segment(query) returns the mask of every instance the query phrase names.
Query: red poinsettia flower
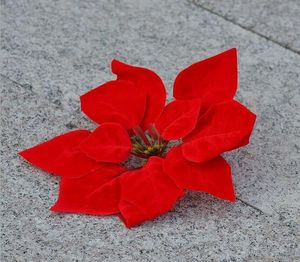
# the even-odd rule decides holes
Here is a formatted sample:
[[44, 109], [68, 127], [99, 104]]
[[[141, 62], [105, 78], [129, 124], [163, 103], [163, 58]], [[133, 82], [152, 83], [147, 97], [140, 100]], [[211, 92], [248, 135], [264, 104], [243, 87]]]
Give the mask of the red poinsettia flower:
[[[81, 110], [100, 126], [93, 131], [77, 130], [62, 135], [20, 153], [29, 162], [46, 171], [61, 176], [59, 198], [51, 210], [57, 212], [70, 212], [97, 215], [107, 215], [118, 214], [128, 228], [156, 217], [170, 210], [178, 199], [184, 195], [186, 189], [205, 192], [222, 199], [234, 201], [235, 197], [230, 166], [220, 154], [247, 144], [255, 122], [255, 115], [245, 107], [233, 99], [237, 88], [237, 58], [236, 49], [231, 49], [218, 55], [196, 63], [183, 70], [175, 79], [173, 94], [175, 99], [166, 105], [166, 92], [162, 81], [157, 74], [148, 69], [133, 66], [114, 60], [112, 64], [112, 72], [117, 75], [117, 79], [106, 83], [81, 96]], [[141, 166], [133, 169], [126, 165], [128, 158], [143, 159]]]

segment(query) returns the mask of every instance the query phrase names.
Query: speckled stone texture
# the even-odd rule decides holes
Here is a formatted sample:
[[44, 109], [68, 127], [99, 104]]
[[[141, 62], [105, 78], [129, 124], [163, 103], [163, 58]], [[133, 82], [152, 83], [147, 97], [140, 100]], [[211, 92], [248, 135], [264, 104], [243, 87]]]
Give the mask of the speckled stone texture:
[[190, 3], [207, 10], [231, 22], [236, 24], [245, 29], [260, 35], [260, 36], [271, 40], [282, 46], [292, 50], [292, 51], [300, 54], [300, 0], [228, 0], [224, 1], [216, 0], [188, 0]]
[[[299, 39], [299, 1], [240, 1], [237, 7], [234, 0], [229, 3], [214, 1], [185, 1], [175, 0], [159, 1], [73, 1], [69, 0], [53, 1], [8, 1], [1, 0], [1, 129], [1, 261], [198, 261], [296, 261], [300, 259], [299, 242], [299, 158], [300, 144], [299, 137], [300, 121], [299, 95], [300, 72]], [[110, 61], [114, 58], [151, 68], [160, 74], [165, 82], [171, 99], [172, 82], [179, 71], [191, 63], [232, 47], [237, 47], [239, 52], [239, 88], [237, 99], [259, 115], [250, 146], [225, 155], [232, 165], [238, 199], [234, 205], [200, 193], [190, 193], [178, 203], [172, 212], [130, 230], [126, 229], [117, 217], [101, 217], [53, 214], [47, 209], [55, 202], [58, 188], [58, 179], [30, 166], [17, 155], [19, 151], [60, 134], [76, 128], [91, 128], [96, 127], [80, 112], [79, 95], [105, 81], [114, 78], [110, 71]]]

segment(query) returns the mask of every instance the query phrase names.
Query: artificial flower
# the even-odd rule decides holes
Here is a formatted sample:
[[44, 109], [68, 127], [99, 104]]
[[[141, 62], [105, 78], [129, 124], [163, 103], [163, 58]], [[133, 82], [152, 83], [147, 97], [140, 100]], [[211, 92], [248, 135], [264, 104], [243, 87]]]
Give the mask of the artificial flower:
[[[61, 178], [58, 201], [50, 209], [55, 212], [68, 212], [95, 215], [118, 215], [127, 227], [132, 227], [161, 215], [172, 209], [177, 200], [183, 196], [187, 190], [192, 190], [205, 192], [224, 200], [235, 201], [235, 196], [230, 166], [220, 154], [248, 144], [256, 116], [244, 106], [233, 99], [237, 89], [237, 56], [236, 49], [231, 49], [222, 53], [191, 65], [179, 73], [175, 80], [173, 90], [174, 100], [166, 104], [166, 90], [160, 77], [151, 70], [126, 64], [116, 60], [112, 61], [112, 71], [118, 78], [97, 87], [81, 96], [81, 109], [91, 119], [100, 125], [94, 130], [75, 130], [23, 151], [19, 154], [34, 165]], [[141, 166], [133, 168], [127, 164], [130, 158], [140, 159]]]

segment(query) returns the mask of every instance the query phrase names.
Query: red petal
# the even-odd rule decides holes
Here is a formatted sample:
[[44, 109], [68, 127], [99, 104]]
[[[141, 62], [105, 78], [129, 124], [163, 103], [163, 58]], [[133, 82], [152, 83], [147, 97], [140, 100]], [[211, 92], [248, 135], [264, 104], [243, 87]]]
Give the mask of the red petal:
[[[95, 211], [101, 199], [105, 199], [108, 201], [114, 201], [120, 197], [119, 208], [121, 214], [120, 216], [127, 227], [132, 227], [154, 218], [170, 210], [173, 206], [178, 198], [182, 196], [184, 192], [176, 186], [172, 180], [163, 172], [162, 167], [163, 159], [156, 157], [151, 157], [143, 168], [127, 172], [112, 181], [109, 185], [109, 190], [101, 188], [90, 195], [90, 202], [95, 204]], [[110, 192], [110, 196], [106, 198], [107, 192]]]
[[118, 177], [114, 179], [101, 186], [87, 196], [87, 206], [90, 210], [90, 214], [99, 215], [108, 215], [112, 214], [119, 213], [119, 204], [121, 195], [120, 178], [121, 177]]
[[32, 164], [48, 172], [53, 173], [60, 176], [73, 177], [79, 177], [85, 175], [91, 171], [97, 169], [100, 165], [92, 159], [88, 158], [85, 154], [79, 151], [79, 144], [90, 135], [90, 131], [84, 130], [77, 130], [56, 137], [50, 140], [40, 144], [36, 146], [25, 150], [19, 153], [20, 155]]
[[166, 98], [166, 93], [164, 85], [162, 81], [158, 75], [152, 71], [148, 69], [143, 68], [129, 65], [113, 59], [112, 64], [112, 71], [117, 75], [119, 80], [127, 80], [133, 82], [140, 90], [144, 90], [146, 94], [147, 98], [147, 105], [144, 118], [141, 125], [145, 129], [147, 129], [149, 125], [155, 121], [162, 111], [164, 107]]
[[235, 48], [233, 48], [217, 55], [199, 62], [193, 64], [179, 73], [175, 80], [173, 94], [176, 99], [190, 99], [201, 98], [205, 107], [209, 106], [216, 103], [232, 99], [236, 93], [237, 85], [237, 52]]
[[121, 214], [121, 217], [127, 227], [132, 227], [146, 221], [154, 218], [170, 210], [174, 205], [178, 198], [184, 195], [184, 192], [177, 187], [174, 183], [163, 171], [163, 158], [151, 157], [143, 168], [138, 170], [130, 171], [122, 176], [120, 179], [121, 183], [121, 200], [119, 206]]
[[176, 100], [168, 104], [159, 118], [155, 123], [157, 129], [162, 137], [167, 140], [173, 140], [181, 138], [185, 136], [189, 133], [195, 128], [201, 106], [201, 100]]
[[105, 187], [105, 184], [112, 180], [126, 170], [122, 167], [117, 165], [110, 165], [102, 164], [101, 168], [88, 174], [88, 175], [78, 178], [68, 178], [64, 177], [61, 179], [60, 186], [59, 197], [57, 201], [51, 210], [57, 212], [72, 212], [77, 213], [105, 215], [116, 213], [118, 212], [118, 208], [116, 208], [116, 205], [105, 199], [100, 209], [95, 210], [93, 205], [88, 205], [87, 197], [95, 190], [100, 187]]
[[138, 88], [128, 81], [117, 80], [108, 82], [92, 90], [81, 96], [81, 108], [84, 113], [96, 122], [100, 124], [104, 122], [116, 122], [120, 124], [126, 129], [130, 129], [140, 124], [145, 112], [146, 97], [142, 90]]
[[129, 137], [126, 131], [120, 124], [114, 123], [104, 123], [99, 127], [86, 139], [80, 144], [80, 149], [90, 157], [97, 161], [113, 163], [119, 163], [127, 159], [130, 153], [131, 149], [131, 142]]
[[170, 151], [165, 159], [164, 164], [164, 169], [167, 174], [171, 177], [180, 188], [206, 192], [219, 198], [227, 200], [234, 201], [235, 199], [234, 188], [232, 182], [231, 173], [231, 169], [229, 165], [223, 157], [217, 157], [207, 162], [200, 164], [188, 161], [184, 158], [180, 147], [176, 147]]
[[186, 159], [196, 162], [203, 162], [213, 158], [224, 152], [243, 146], [249, 143], [249, 139], [255, 122], [256, 116], [245, 107], [236, 101], [230, 101], [215, 105], [200, 118], [195, 130], [184, 139], [184, 143], [182, 147], [183, 154]]

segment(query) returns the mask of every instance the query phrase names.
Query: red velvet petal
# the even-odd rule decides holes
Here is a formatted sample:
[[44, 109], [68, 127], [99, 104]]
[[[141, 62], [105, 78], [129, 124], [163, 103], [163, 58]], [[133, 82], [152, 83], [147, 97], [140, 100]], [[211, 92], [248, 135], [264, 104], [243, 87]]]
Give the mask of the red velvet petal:
[[186, 159], [196, 162], [203, 162], [213, 158], [224, 152], [243, 146], [249, 143], [249, 139], [255, 122], [256, 116], [245, 107], [236, 101], [232, 101], [216, 104], [201, 117], [194, 131], [184, 138], [184, 143], [182, 147], [183, 154]]
[[201, 101], [197, 99], [193, 100], [177, 100], [173, 101], [166, 106], [163, 112], [159, 118], [155, 123], [155, 125], [161, 136], [162, 137], [167, 140], [173, 140], [181, 138], [185, 136], [189, 133], [195, 128], [201, 106]]
[[50, 140], [40, 144], [36, 146], [25, 150], [19, 153], [20, 155], [32, 164], [48, 172], [53, 173], [56, 175], [68, 177], [79, 177], [85, 175], [93, 170], [97, 169], [100, 165], [95, 161], [88, 157], [83, 153], [79, 151], [79, 144], [90, 135], [90, 131], [84, 130], [77, 130], [56, 137]]
[[127, 227], [132, 227], [163, 214], [172, 209], [178, 198], [184, 195], [184, 191], [178, 188], [174, 183], [163, 171], [163, 158], [151, 157], [143, 168], [129, 172], [120, 177], [121, 185], [121, 200], [119, 206], [121, 214], [121, 218]]
[[68, 178], [64, 177], [61, 179], [60, 186], [59, 197], [56, 203], [50, 210], [57, 212], [67, 212], [78, 213], [103, 215], [107, 215], [119, 212], [117, 206], [113, 203], [112, 198], [106, 199], [102, 199], [101, 208], [98, 207], [96, 211], [93, 205], [88, 205], [87, 197], [95, 190], [100, 187], [105, 187], [105, 184], [108, 183], [125, 171], [125, 169], [118, 165], [110, 165], [102, 164], [101, 168], [86, 175], [82, 177], [78, 178]]
[[156, 157], [151, 157], [143, 168], [126, 172], [109, 183], [106, 188], [100, 188], [92, 193], [90, 196], [90, 205], [94, 205], [95, 211], [102, 199], [106, 199], [111, 202], [117, 203], [116, 199], [120, 198], [119, 209], [121, 213], [120, 217], [124, 222], [127, 227], [132, 227], [154, 218], [170, 210], [173, 206], [178, 198], [182, 196], [184, 192], [176, 186], [172, 180], [163, 172], [162, 167], [163, 159]]
[[[90, 211], [89, 213], [91, 214], [98, 215], [108, 215], [121, 212], [119, 210], [119, 205], [121, 194], [120, 177], [118, 177], [114, 179], [101, 186], [87, 196], [87, 206]], [[127, 174], [125, 173], [120, 176]]]
[[158, 75], [152, 71], [148, 69], [143, 68], [129, 65], [113, 59], [112, 64], [112, 71], [117, 75], [119, 80], [127, 80], [133, 82], [140, 90], [144, 90], [146, 94], [147, 98], [147, 105], [144, 118], [141, 125], [144, 129], [148, 128], [149, 124], [151, 124], [155, 121], [162, 111], [164, 107], [166, 98], [166, 93], [164, 85], [162, 81]]
[[205, 108], [215, 103], [216, 103], [232, 99], [236, 93], [237, 85], [237, 52], [235, 48], [233, 48], [217, 55], [191, 65], [177, 75], [174, 85], [173, 94], [176, 99], [191, 99], [200, 98], [202, 101]]
[[97, 123], [110, 122], [115, 122], [121, 124], [125, 129], [130, 129], [140, 124], [144, 115], [146, 102], [146, 97], [144, 92], [129, 81], [116, 80], [108, 82], [92, 90], [81, 96], [81, 108], [84, 113]]
[[131, 149], [131, 142], [127, 132], [120, 124], [116, 123], [104, 123], [99, 127], [86, 139], [80, 144], [80, 149], [90, 157], [97, 161], [113, 163], [119, 163], [127, 159], [130, 153]]
[[187, 189], [205, 192], [217, 197], [225, 200], [234, 201], [235, 199], [234, 189], [231, 176], [231, 169], [229, 165], [224, 158], [219, 156], [207, 162], [200, 164], [189, 161], [184, 158], [180, 147], [172, 149], [168, 154], [164, 162], [164, 170], [175, 182], [179, 187], [183, 189]]

